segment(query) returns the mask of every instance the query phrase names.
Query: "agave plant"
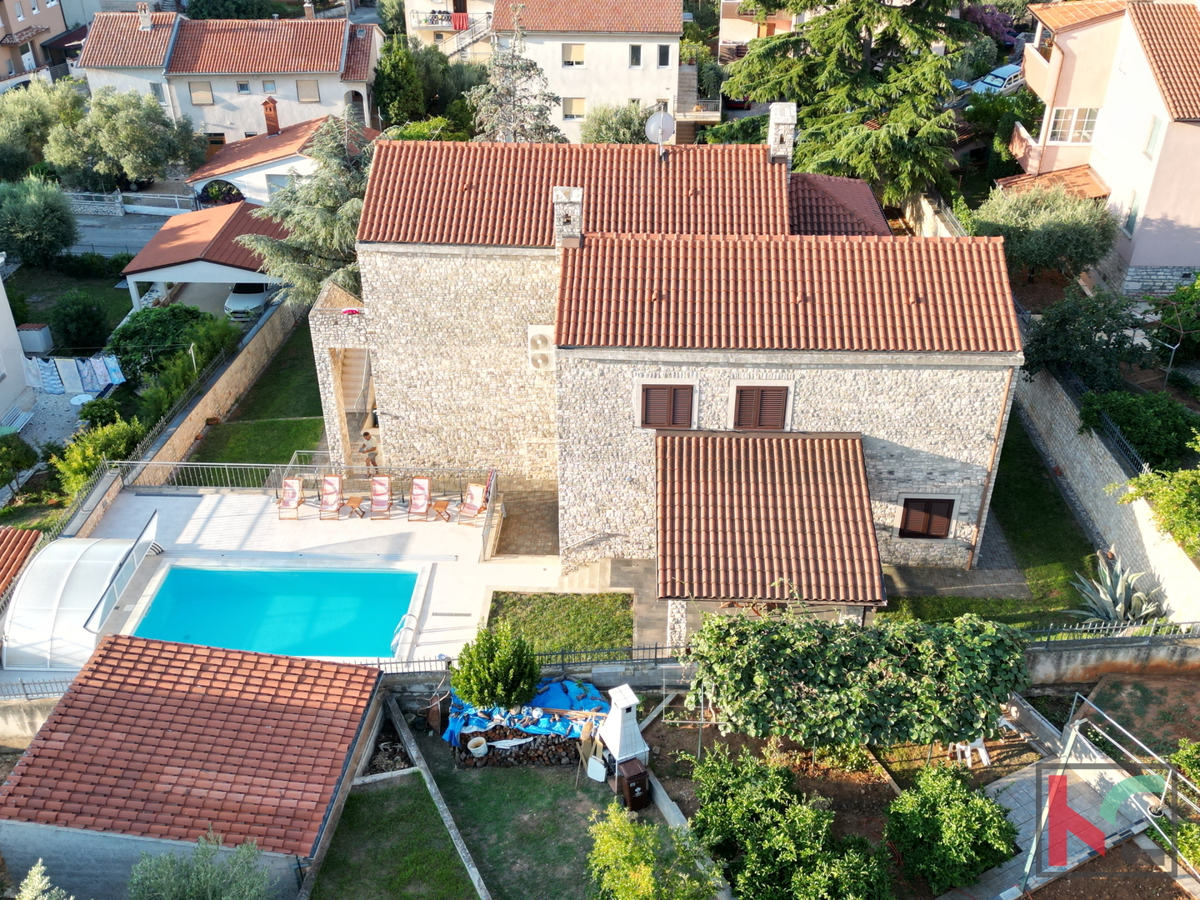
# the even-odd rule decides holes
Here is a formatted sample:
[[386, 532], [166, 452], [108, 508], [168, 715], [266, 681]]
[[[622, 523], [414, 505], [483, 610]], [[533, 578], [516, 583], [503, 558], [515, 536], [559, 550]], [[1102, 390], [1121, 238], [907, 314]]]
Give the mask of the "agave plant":
[[1157, 597], [1161, 589], [1156, 588], [1148, 594], [1135, 588], [1136, 582], [1146, 573], [1131, 573], [1126, 571], [1119, 557], [1109, 559], [1102, 553], [1099, 560], [1099, 579], [1088, 579], [1076, 571], [1076, 579], [1072, 583], [1084, 598], [1084, 608], [1066, 611], [1068, 615], [1076, 616], [1088, 623], [1122, 623], [1137, 624], [1162, 614], [1162, 607]]

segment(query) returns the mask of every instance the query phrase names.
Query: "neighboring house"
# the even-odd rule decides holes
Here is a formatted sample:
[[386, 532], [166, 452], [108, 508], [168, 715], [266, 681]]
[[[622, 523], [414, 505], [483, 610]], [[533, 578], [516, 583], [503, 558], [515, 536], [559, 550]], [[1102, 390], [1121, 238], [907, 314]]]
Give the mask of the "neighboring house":
[[[52, 62], [50, 51], [43, 45], [65, 33], [67, 26], [59, 0], [11, 0], [0, 8], [0, 92], [28, 82], [33, 77], [50, 79], [48, 68]], [[59, 75], [68, 74], [63, 70]]]
[[135, 13], [99, 13], [93, 22], [79, 62], [93, 91], [110, 84], [122, 92], [133, 89], [156, 96], [172, 119], [189, 115], [198, 132], [208, 135], [211, 155], [225, 144], [264, 132], [263, 103], [269, 97], [276, 101], [279, 126], [285, 127], [334, 114], [354, 114], [369, 125], [376, 120], [371, 88], [383, 34], [377, 26], [352, 23], [345, 19], [191, 20], [175, 13], [153, 13], [144, 8]]
[[720, 0], [719, 38], [719, 61], [726, 65], [742, 58], [746, 54], [749, 41], [757, 38], [791, 32], [806, 19], [807, 13], [794, 14], [785, 9], [775, 10], [764, 15], [758, 7], [740, 0]]
[[304, 871], [329, 842], [352, 782], [367, 764], [380, 708], [376, 668], [111, 635], [104, 638], [0, 789], [0, 839], [6, 863], [18, 879], [42, 858], [55, 884], [77, 897], [126, 897], [130, 871], [143, 855], [187, 851], [210, 829], [224, 839], [223, 857], [245, 841], [255, 840], [280, 898], [296, 898]]
[[[1026, 173], [1038, 182], [1061, 181], [1084, 196], [1104, 197], [1120, 218], [1121, 230], [1115, 251], [1099, 268], [1109, 285], [1129, 293], [1166, 293], [1200, 275], [1200, 181], [1194, 177], [1200, 146], [1200, 9], [1193, 3], [1125, 2], [1121, 0], [1084, 0], [1029, 6], [1038, 21], [1034, 42], [1025, 47], [1023, 69], [1028, 86], [1046, 103], [1046, 113], [1037, 140], [1022, 126], [1014, 133], [1013, 148]], [[1015, 185], [1019, 190], [1031, 182], [1020, 178]]]
[[[772, 492], [806, 505], [801, 517], [819, 534], [870, 518], [872, 539], [856, 542], [856, 590], [833, 595], [806, 578], [798, 541], [770, 566], [828, 603], [875, 604], [873, 560], [969, 567], [982, 533], [1021, 346], [999, 240], [893, 238], [867, 186], [855, 180], [789, 173], [795, 120], [780, 103], [772, 108], [771, 146], [697, 145], [670, 148], [663, 159], [653, 146], [379, 143], [357, 237], [364, 297], [326, 296], [309, 316], [332, 456], [350, 459], [346, 421], [351, 395], [373, 396], [385, 466], [495, 466], [503, 475], [558, 482], [561, 554], [566, 568], [602, 558], [666, 559], [666, 544], [699, 548], [704, 540], [666, 537], [667, 514], [683, 493], [705, 487], [656, 466], [656, 434], [775, 435], [801, 461], [821, 445], [791, 442], [801, 434], [837, 441], [839, 458], [864, 460], [853, 473], [840, 462], [822, 477], [838, 507], [824, 519], [781, 470], [766, 480], [731, 463], [724, 502], [754, 517]], [[747, 561], [766, 535], [788, 535], [801, 513], [793, 509], [741, 538]], [[708, 567], [696, 560], [673, 563], [660, 591], [691, 566]], [[370, 372], [367, 389], [344, 374]], [[764, 445], [724, 443], [722, 452]]]

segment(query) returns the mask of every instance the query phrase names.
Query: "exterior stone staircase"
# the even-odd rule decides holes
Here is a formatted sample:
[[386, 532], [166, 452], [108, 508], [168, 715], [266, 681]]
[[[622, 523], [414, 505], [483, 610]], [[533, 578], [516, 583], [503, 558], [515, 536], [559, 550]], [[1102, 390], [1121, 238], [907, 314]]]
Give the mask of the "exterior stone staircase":
[[612, 577], [613, 559], [604, 559], [571, 571], [560, 577], [559, 585], [562, 590], [570, 592], [583, 593], [603, 592], [612, 589]]

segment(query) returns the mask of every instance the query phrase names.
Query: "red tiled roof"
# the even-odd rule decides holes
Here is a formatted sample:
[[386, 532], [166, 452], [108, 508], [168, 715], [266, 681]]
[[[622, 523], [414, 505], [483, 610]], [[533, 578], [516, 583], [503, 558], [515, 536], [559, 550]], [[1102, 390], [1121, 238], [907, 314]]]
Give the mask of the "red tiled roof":
[[328, 120], [327, 116], [285, 127], [275, 134], [260, 134], [253, 137], [237, 140], [227, 144], [187, 178], [187, 184], [284, 159], [301, 154], [318, 128]]
[[566, 347], [619, 347], [697, 349], [941, 352], [1018, 352], [1022, 347], [1000, 238], [624, 235], [586, 235], [581, 248], [564, 250], [556, 322], [556, 344]]
[[[21, 529], [5, 526], [0, 528], [0, 593], [7, 589], [33, 551], [41, 536], [41, 531], [26, 529]], [[46, 327], [42, 325], [34, 325], [38, 329]], [[19, 326], [19, 330], [26, 326]]]
[[374, 35], [381, 30], [378, 25], [355, 24], [351, 27], [348, 40], [346, 59], [341, 78], [343, 82], [367, 82], [371, 76], [371, 54]]
[[659, 598], [791, 600], [793, 587], [807, 601], [879, 604], [886, 602], [860, 434], [775, 434], [697, 433], [656, 436], [657, 470], [657, 569]]
[[1200, 12], [1195, 3], [1130, 2], [1129, 15], [1172, 119], [1179, 120], [1200, 120]]
[[1039, 187], [1049, 187], [1060, 184], [1064, 186], [1068, 192], [1077, 197], [1096, 199], [1108, 197], [1110, 193], [1109, 188], [1090, 165], [1081, 165], [1036, 175], [1023, 174], [996, 179], [996, 183], [1002, 190], [1020, 193]]
[[184, 17], [168, 65], [169, 74], [293, 74], [342, 72], [348, 25], [345, 19], [188, 20]]
[[[682, 33], [682, 0], [613, 0], [607, 3], [565, 3], [560, 0], [522, 0], [519, 21], [526, 32], [583, 33], [663, 34], [678, 35]], [[496, 2], [493, 20], [493, 31], [510, 32], [514, 30], [513, 4], [507, 0]]]
[[1080, 25], [1106, 18], [1114, 17], [1123, 13], [1126, 7], [1126, 0], [1069, 0], [1065, 2], [1034, 3], [1027, 7], [1032, 14], [1053, 32], [1061, 32]]
[[123, 270], [123, 274], [129, 275], [194, 261], [204, 261], [255, 272], [261, 271], [262, 259], [255, 253], [234, 240], [243, 234], [258, 234], [281, 238], [287, 233], [280, 224], [251, 215], [260, 206], [244, 201], [171, 217]]
[[748, 234], [787, 234], [789, 223], [785, 167], [769, 163], [765, 145], [693, 145], [670, 147], [665, 161], [660, 160], [657, 147], [651, 145], [475, 143], [401, 141], [379, 141], [376, 147], [357, 240], [365, 242], [431, 243], [547, 247], [554, 245], [551, 191], [554, 186], [583, 187], [584, 231], [597, 232]]
[[333, 800], [379, 678], [378, 669], [145, 639], [112, 634], [103, 639], [0, 790], [0, 819], [195, 842], [210, 826], [232, 846], [254, 838], [262, 850], [309, 858], [315, 852], [325, 814]]
[[891, 231], [879, 205], [866, 182], [858, 179], [807, 173], [793, 173], [789, 180], [789, 206], [792, 234], [815, 235], [890, 235]]
[[139, 13], [127, 12], [99, 12], [93, 19], [79, 62], [80, 68], [119, 68], [164, 67], [171, 37], [178, 17], [176, 13], [151, 13], [152, 29], [148, 32], [139, 31]]
[[46, 324], [38, 323], [25, 323], [17, 326], [17, 331], [26, 330], [32, 331], [50, 327]]

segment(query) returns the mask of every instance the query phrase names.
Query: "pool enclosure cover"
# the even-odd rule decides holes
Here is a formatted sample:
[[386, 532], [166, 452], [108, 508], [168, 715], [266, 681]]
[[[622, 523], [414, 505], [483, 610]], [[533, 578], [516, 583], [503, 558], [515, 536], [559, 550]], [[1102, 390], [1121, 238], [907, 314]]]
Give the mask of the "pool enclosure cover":
[[17, 583], [5, 621], [3, 666], [12, 669], [83, 668], [94, 650], [100, 628], [154, 543], [158, 515], [154, 512], [138, 539], [59, 539], [49, 544], [33, 559]]

